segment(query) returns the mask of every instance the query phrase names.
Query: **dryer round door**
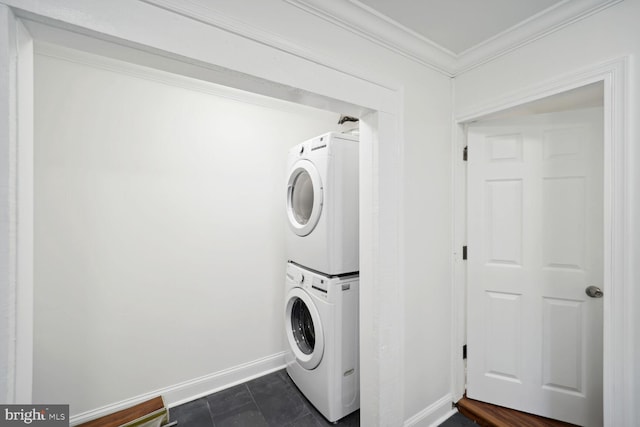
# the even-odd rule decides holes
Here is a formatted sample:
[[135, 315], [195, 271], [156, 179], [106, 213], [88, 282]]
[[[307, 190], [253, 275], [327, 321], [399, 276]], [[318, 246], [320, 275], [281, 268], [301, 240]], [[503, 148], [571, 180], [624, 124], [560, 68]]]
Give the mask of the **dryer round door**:
[[312, 370], [318, 366], [322, 358], [324, 350], [324, 338], [320, 316], [309, 294], [300, 288], [295, 288], [288, 292], [285, 313], [285, 325], [287, 338], [289, 345], [295, 356], [299, 364], [307, 370]]
[[287, 187], [287, 214], [290, 228], [299, 236], [305, 236], [311, 233], [317, 224], [321, 214], [323, 199], [323, 189], [319, 173], [311, 161], [305, 160], [300, 160], [293, 166], [289, 175]]

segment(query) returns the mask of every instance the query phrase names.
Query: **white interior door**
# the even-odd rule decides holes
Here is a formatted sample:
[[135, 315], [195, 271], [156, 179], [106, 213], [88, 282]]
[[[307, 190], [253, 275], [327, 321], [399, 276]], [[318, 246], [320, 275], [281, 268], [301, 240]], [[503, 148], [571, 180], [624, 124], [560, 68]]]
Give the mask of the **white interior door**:
[[587, 296], [585, 290], [590, 284], [602, 288], [603, 278], [603, 110], [599, 108], [497, 121], [488, 121], [471, 125], [468, 131], [468, 354], [467, 397], [584, 426], [602, 426], [602, 299]]

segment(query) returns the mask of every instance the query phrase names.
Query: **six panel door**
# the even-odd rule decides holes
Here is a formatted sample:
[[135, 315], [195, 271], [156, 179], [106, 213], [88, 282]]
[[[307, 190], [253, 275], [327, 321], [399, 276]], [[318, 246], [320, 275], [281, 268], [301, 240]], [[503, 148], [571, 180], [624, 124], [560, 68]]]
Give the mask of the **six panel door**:
[[468, 325], [467, 330], [468, 360], [467, 397], [580, 425], [602, 426], [602, 299], [588, 297], [584, 290], [590, 285], [603, 286], [603, 110], [597, 108], [499, 121], [487, 121], [469, 126], [468, 132]]

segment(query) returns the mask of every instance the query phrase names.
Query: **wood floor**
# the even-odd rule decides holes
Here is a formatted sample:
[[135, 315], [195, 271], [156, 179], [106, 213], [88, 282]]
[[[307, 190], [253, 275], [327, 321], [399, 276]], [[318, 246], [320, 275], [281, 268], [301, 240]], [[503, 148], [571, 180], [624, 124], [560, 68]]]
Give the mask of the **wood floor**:
[[157, 397], [134, 406], [102, 417], [79, 425], [78, 427], [117, 427], [121, 425], [135, 420], [143, 416], [164, 408], [164, 403], [162, 397]]
[[498, 406], [470, 399], [465, 396], [456, 404], [460, 413], [473, 420], [482, 427], [488, 427], [576, 427], [572, 424], [542, 417]]

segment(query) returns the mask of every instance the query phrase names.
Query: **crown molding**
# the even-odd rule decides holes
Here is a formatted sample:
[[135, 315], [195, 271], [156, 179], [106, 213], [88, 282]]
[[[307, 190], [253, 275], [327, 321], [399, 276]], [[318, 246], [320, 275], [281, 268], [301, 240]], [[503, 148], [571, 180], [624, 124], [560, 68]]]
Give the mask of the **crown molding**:
[[457, 55], [423, 36], [390, 19], [356, 0], [283, 0], [288, 3], [333, 23], [410, 59], [451, 76], [455, 76], [499, 57], [549, 34], [591, 15], [623, 1], [624, 0], [565, 0], [500, 33], [493, 37]]
[[[422, 65], [453, 77], [497, 58], [620, 2], [625, 0], [565, 0], [494, 36], [459, 54], [454, 53], [423, 36], [356, 0], [283, 0], [289, 4], [340, 27]], [[345, 63], [338, 64], [331, 60], [329, 55], [321, 55], [272, 32], [257, 28], [235, 19], [201, 2], [192, 0], [138, 0], [202, 22], [325, 66], [339, 70], [387, 88], [396, 86], [386, 82], [380, 82], [362, 75], [353, 64], [345, 69]]]
[[624, 0], [564, 0], [556, 5], [544, 10], [524, 21], [459, 54], [457, 58], [456, 69], [456, 74], [460, 74], [499, 57], [557, 31], [587, 17], [623, 1]]
[[425, 37], [407, 28], [363, 4], [355, 0], [284, 0], [284, 1], [305, 11], [330, 22], [423, 65], [451, 76], [456, 68], [456, 55]]

